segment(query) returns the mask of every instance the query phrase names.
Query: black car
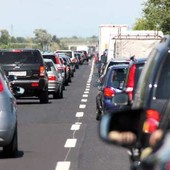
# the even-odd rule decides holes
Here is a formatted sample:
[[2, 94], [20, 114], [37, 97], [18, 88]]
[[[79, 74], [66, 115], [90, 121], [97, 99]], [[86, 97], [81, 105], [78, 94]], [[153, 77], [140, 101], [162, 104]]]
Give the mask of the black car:
[[14, 94], [17, 97], [24, 97], [35, 96], [39, 98], [40, 99], [40, 103], [48, 103], [48, 79], [45, 66], [42, 55], [41, 54], [39, 50], [35, 49], [17, 49], [13, 50], [0, 50], [0, 64], [6, 75], [8, 77], [12, 75], [16, 77], [16, 80], [12, 81], [11, 83]]
[[[158, 129], [162, 129], [166, 133], [168, 125], [170, 124], [170, 115], [169, 117], [170, 105], [170, 69], [170, 35], [163, 38], [160, 42], [151, 52], [148, 57], [147, 63], [145, 64], [138, 82], [138, 85], [132, 107], [132, 109], [125, 111], [110, 114], [109, 118], [103, 117], [103, 125], [101, 125], [101, 131], [103, 138], [107, 140], [108, 138], [106, 134], [108, 134], [108, 131], [117, 130], [120, 132], [133, 132], [136, 136], [136, 140], [134, 143], [122, 145], [128, 148], [138, 148], [140, 152], [139, 151], [139, 156], [146, 148], [150, 146], [149, 140], [151, 135]], [[145, 157], [145, 168], [143, 168], [143, 160], [139, 158], [139, 165], [136, 169], [144, 170], [145, 169], [153, 170], [156, 164], [153, 164], [156, 162], [159, 166], [159, 159], [158, 161]], [[158, 153], [157, 151], [164, 147], [163, 137], [157, 143], [154, 148], [153, 146], [152, 158]], [[126, 95], [122, 94], [118, 97], [117, 95], [117, 101], [119, 104], [123, 103], [127, 100]], [[169, 150], [164, 149], [164, 155], [170, 155]], [[165, 169], [165, 167], [170, 162], [164, 162], [164, 166], [163, 164], [161, 168]], [[149, 169], [146, 164], [147, 160], [150, 165]], [[169, 161], [166, 158], [165, 161]], [[107, 123], [104, 121], [108, 120]]]

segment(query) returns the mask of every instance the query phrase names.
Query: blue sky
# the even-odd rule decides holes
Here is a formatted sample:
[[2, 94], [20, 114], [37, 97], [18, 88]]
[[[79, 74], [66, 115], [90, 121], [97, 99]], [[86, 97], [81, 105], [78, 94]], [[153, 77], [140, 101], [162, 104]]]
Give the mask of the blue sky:
[[99, 36], [98, 35], [98, 29], [99, 25], [108, 24], [124, 24], [132, 27], [137, 18], [141, 17], [142, 13], [143, 4], [144, 0], [83, 0], [21, 0], [1, 0], [0, 21], [0, 29], [7, 29], [12, 36], [34, 37], [34, 29], [45, 29], [49, 33], [58, 37], [69, 37], [74, 36], [87, 37], [95, 35]]

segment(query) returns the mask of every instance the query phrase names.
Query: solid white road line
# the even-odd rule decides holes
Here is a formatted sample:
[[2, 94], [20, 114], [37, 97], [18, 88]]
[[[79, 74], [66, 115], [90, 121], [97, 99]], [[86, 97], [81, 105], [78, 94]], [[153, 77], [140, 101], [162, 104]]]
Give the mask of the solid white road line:
[[67, 139], [65, 144], [64, 147], [67, 148], [72, 148], [76, 146], [77, 139]]
[[64, 162], [60, 161], [58, 162], [57, 163], [55, 170], [69, 170], [71, 163], [72, 162], [66, 161], [62, 161]]

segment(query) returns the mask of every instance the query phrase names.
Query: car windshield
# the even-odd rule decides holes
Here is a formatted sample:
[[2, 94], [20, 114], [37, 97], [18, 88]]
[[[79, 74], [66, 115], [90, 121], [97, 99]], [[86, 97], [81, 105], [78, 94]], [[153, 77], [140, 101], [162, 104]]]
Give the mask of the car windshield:
[[24, 52], [26, 51], [22, 52], [24, 51], [20, 52], [0, 52], [0, 63], [3, 64], [7, 64], [22, 63], [32, 64], [36, 63], [40, 63], [43, 62], [39, 59], [42, 58], [38, 56], [40, 55], [39, 53], [34, 51], [35, 52], [28, 51]]

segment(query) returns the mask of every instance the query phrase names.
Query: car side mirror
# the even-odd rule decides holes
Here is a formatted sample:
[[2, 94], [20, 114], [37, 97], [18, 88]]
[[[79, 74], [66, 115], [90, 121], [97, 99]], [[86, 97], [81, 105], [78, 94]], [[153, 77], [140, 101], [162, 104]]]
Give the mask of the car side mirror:
[[[143, 121], [141, 118], [142, 114], [143, 114], [146, 112], [142, 109], [133, 110], [131, 109], [127, 109], [129, 110], [124, 110], [122, 111], [104, 114], [102, 117], [99, 128], [99, 134], [102, 140], [108, 143], [110, 143], [128, 148], [134, 147], [136, 143], [136, 141], [138, 141], [139, 132], [141, 131], [143, 125]], [[133, 142], [129, 143], [124, 141], [124, 142], [120, 140], [120, 135], [123, 133], [127, 133], [125, 132], [129, 132], [135, 135], [136, 137], [136, 138]], [[113, 132], [117, 132], [114, 134], [116, 134], [115, 136], [111, 136], [109, 135]]]

